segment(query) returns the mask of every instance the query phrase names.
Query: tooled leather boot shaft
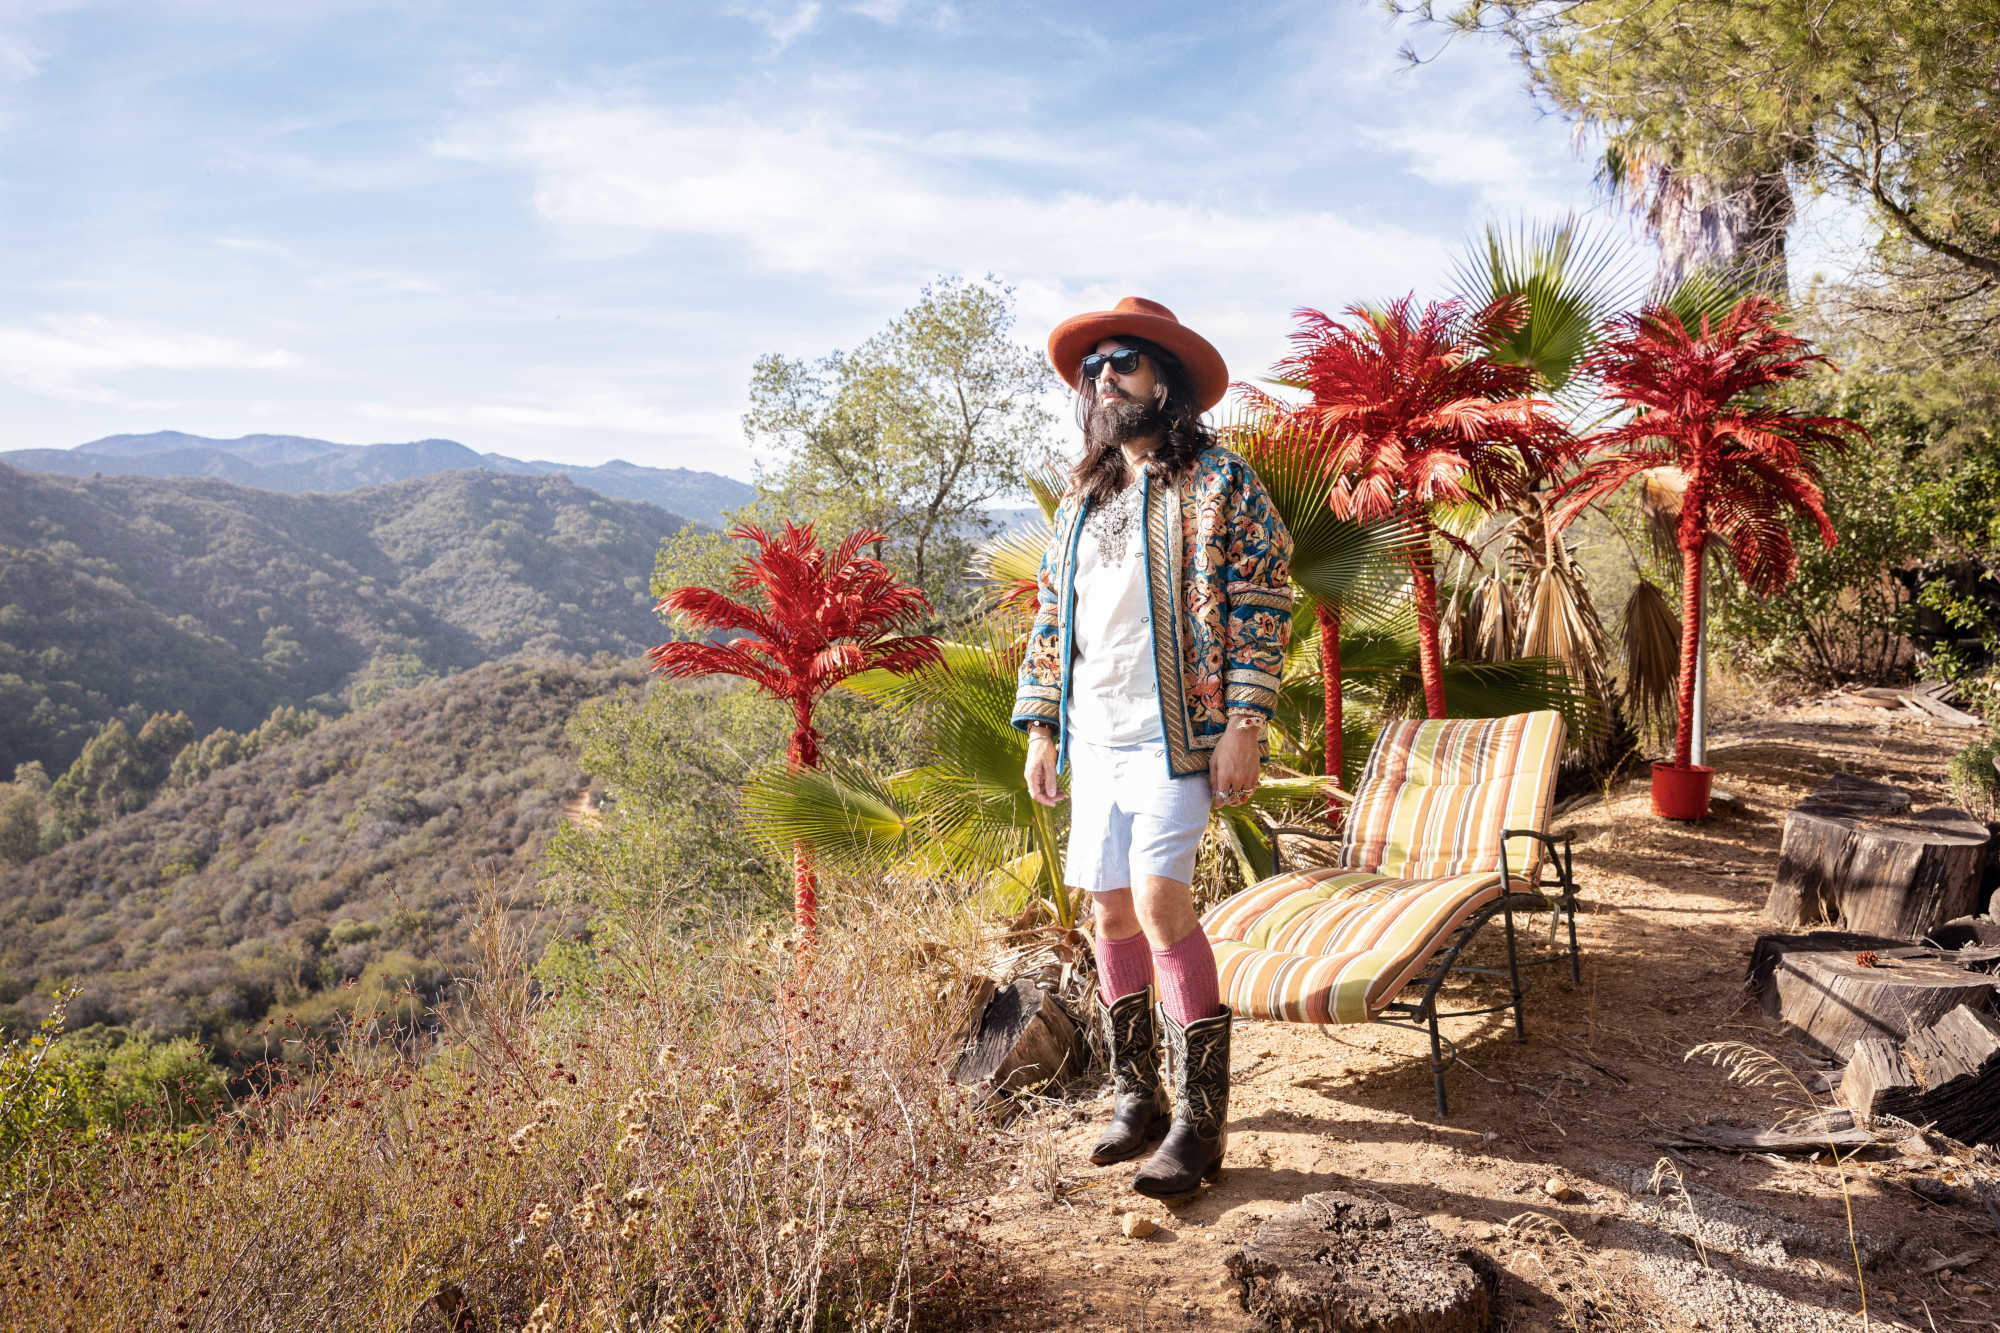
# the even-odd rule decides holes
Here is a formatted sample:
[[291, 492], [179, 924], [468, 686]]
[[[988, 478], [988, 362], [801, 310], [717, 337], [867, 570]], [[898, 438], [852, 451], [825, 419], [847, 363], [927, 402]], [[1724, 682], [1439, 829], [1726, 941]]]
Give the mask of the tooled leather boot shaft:
[[1182, 1026], [1164, 1012], [1160, 1017], [1174, 1099], [1173, 1122], [1164, 1141], [1134, 1178], [1135, 1191], [1152, 1197], [1173, 1198], [1194, 1194], [1202, 1179], [1219, 1172], [1226, 1148], [1230, 1077], [1230, 1031], [1234, 1014], [1224, 1005], [1218, 1014]]
[[1134, 1157], [1167, 1129], [1167, 1106], [1159, 1065], [1157, 1026], [1149, 992], [1143, 990], [1120, 997], [1105, 1008], [1105, 1028], [1111, 1051], [1114, 1098], [1113, 1120], [1091, 1153], [1091, 1162], [1101, 1165]]

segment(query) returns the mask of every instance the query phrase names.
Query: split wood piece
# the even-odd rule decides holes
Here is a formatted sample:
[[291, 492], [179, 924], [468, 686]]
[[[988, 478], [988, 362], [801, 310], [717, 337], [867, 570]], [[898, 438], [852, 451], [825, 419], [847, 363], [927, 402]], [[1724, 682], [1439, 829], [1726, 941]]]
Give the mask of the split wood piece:
[[[1864, 1038], [1887, 1038], [1899, 1042], [1964, 1003], [1983, 1008], [1994, 994], [1997, 979], [1943, 962], [1938, 951], [1884, 937], [1837, 932], [1818, 932], [1799, 936], [1775, 935], [1759, 937], [1753, 949], [1749, 983], [1760, 999], [1764, 1013], [1791, 1026], [1821, 1048], [1845, 1059]], [[1861, 961], [1872, 954], [1872, 967]]]
[[1855, 1124], [1852, 1113], [1838, 1110], [1786, 1128], [1756, 1129], [1722, 1125], [1695, 1126], [1654, 1140], [1656, 1146], [1683, 1149], [1703, 1149], [1738, 1152], [1809, 1153], [1828, 1150], [1856, 1150], [1877, 1145], [1875, 1134]]
[[1303, 1333], [1475, 1333], [1491, 1327], [1495, 1276], [1473, 1248], [1451, 1241], [1409, 1209], [1340, 1192], [1311, 1194], [1262, 1223], [1251, 1241], [1225, 1256], [1225, 1268], [1238, 1283], [1241, 1306], [1271, 1327]]
[[1899, 1045], [1883, 1038], [1858, 1042], [1841, 1085], [1841, 1099], [1859, 1116], [1893, 1115], [1913, 1123], [1933, 1125], [1940, 1132], [1965, 1143], [2000, 1142], [2000, 1019], [1961, 1005]]
[[2000, 921], [1989, 915], [1956, 918], [1934, 929], [1925, 942], [1942, 950], [1941, 957], [1960, 966], [1987, 972], [2000, 971]]
[[1924, 694], [1912, 694], [1905, 699], [1905, 704], [1913, 710], [1948, 726], [1959, 728], [1977, 728], [1984, 725], [1978, 717]]
[[960, 1084], [986, 1084], [1000, 1090], [1017, 1091], [1081, 1072], [1086, 1059], [1082, 1027], [1060, 999], [1030, 976], [1003, 986], [986, 983], [984, 996], [977, 1000], [952, 1076]]
[[1940, 808], [1911, 813], [1909, 793], [1893, 786], [1838, 773], [1786, 815], [1778, 871], [1764, 911], [1771, 920], [1785, 926], [1829, 925], [1852, 931], [1917, 938], [1948, 919], [1976, 910], [1992, 836], [1985, 824], [1960, 811]]

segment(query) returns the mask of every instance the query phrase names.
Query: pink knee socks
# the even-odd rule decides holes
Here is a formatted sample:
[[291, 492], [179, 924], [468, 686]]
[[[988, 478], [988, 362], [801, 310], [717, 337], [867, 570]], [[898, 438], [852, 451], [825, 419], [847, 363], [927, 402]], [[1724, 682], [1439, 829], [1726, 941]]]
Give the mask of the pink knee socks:
[[1217, 966], [1210, 942], [1203, 930], [1198, 927], [1168, 949], [1152, 950], [1152, 961], [1159, 992], [1159, 1004], [1182, 1026], [1216, 1015], [1220, 1010]]
[[1146, 989], [1153, 981], [1153, 955], [1143, 931], [1124, 939], [1111, 939], [1100, 933], [1094, 940], [1100, 978], [1100, 995], [1107, 1006], [1123, 996]]

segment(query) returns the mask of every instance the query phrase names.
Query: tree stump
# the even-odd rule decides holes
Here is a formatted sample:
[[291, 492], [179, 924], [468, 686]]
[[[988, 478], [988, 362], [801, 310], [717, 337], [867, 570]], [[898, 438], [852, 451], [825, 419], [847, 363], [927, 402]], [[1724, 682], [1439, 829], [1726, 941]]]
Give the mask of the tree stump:
[[1840, 1087], [1841, 1100], [1859, 1116], [1894, 1115], [1916, 1124], [1932, 1124], [1941, 1132], [1966, 1143], [2000, 1142], [2000, 1020], [1962, 1004], [1901, 1044], [1879, 1037], [1857, 1042]]
[[1938, 957], [1938, 951], [1883, 937], [1836, 932], [1820, 932], [1797, 936], [1760, 936], [1753, 951], [1750, 980], [1766, 1014], [1795, 1028], [1822, 1048], [1844, 1059], [1865, 1038], [1887, 1038], [1898, 1042], [1964, 1003], [1980, 1009], [1988, 1004], [1997, 983], [1992, 976], [1968, 971]]
[[1912, 813], [1910, 794], [1898, 787], [1838, 773], [1786, 815], [1777, 876], [1765, 907], [1767, 917], [1782, 926], [1833, 926], [1851, 931], [1915, 939], [1946, 920], [1977, 910], [1991, 835], [1985, 824], [1959, 811], [1940, 807]]
[[984, 981], [972, 1007], [972, 1019], [960, 1040], [961, 1053], [953, 1069], [952, 1079], [961, 1084], [986, 1083], [1000, 1090], [1020, 1090], [1080, 1072], [1085, 1062], [1082, 1026], [1060, 999], [1033, 977], [1022, 977], [1003, 987]]
[[1311, 1194], [1263, 1223], [1251, 1241], [1225, 1257], [1225, 1268], [1239, 1282], [1241, 1307], [1274, 1328], [1294, 1333], [1477, 1333], [1490, 1327], [1494, 1277], [1472, 1249], [1450, 1241], [1411, 1210], [1343, 1193]]

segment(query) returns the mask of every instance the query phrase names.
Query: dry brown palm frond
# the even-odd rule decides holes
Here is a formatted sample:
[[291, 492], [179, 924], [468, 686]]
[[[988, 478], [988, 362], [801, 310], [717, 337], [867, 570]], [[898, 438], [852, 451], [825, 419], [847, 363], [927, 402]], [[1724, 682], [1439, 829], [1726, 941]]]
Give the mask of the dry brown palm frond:
[[1676, 561], [1680, 555], [1677, 531], [1687, 484], [1685, 474], [1678, 467], [1664, 466], [1645, 470], [1639, 474], [1640, 484], [1636, 491], [1639, 505], [1647, 521], [1648, 534], [1656, 554], [1663, 560]]
[[1452, 595], [1448, 604], [1441, 608], [1439, 644], [1440, 652], [1447, 661], [1474, 660], [1473, 640], [1476, 629], [1473, 610], [1473, 595], [1461, 587]]
[[1565, 552], [1559, 552], [1536, 577], [1529, 600], [1527, 621], [1521, 633], [1522, 656], [1546, 656], [1559, 660], [1574, 678], [1595, 687], [1607, 674], [1605, 634], [1579, 567]]
[[1465, 655], [1471, 660], [1494, 663], [1510, 659], [1516, 655], [1514, 648], [1518, 635], [1518, 619], [1513, 591], [1502, 574], [1496, 572], [1481, 583], [1473, 595], [1471, 611], [1472, 631], [1467, 640]]
[[1641, 716], [1657, 721], [1664, 718], [1676, 699], [1681, 634], [1678, 619], [1661, 588], [1641, 577], [1632, 592], [1623, 610], [1627, 700]]

